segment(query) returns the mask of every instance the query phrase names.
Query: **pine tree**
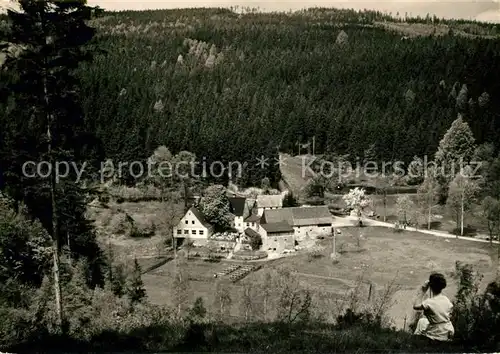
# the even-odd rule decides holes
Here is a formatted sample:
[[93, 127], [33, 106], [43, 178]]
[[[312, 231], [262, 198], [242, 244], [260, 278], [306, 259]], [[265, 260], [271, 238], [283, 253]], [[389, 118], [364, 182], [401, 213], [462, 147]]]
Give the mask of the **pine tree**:
[[460, 90], [456, 98], [456, 105], [459, 110], [463, 112], [464, 111], [465, 111], [467, 107], [468, 97], [468, 91], [467, 86], [465, 83]]
[[336, 41], [336, 45], [341, 46], [347, 45], [348, 44], [348, 40], [349, 38], [346, 32], [342, 30], [341, 30], [337, 36]]
[[199, 323], [203, 321], [205, 319], [207, 312], [206, 307], [205, 309], [203, 298], [199, 297], [197, 298], [196, 298], [195, 302], [189, 311], [188, 317], [192, 322]]
[[440, 142], [438, 149], [435, 156], [437, 162], [446, 163], [454, 163], [459, 162], [462, 158], [465, 162], [472, 157], [475, 149], [475, 139], [471, 130], [467, 122], [465, 122], [463, 118], [460, 114], [457, 119], [452, 124]]
[[298, 202], [292, 192], [289, 192], [284, 196], [283, 201], [283, 207], [294, 207], [298, 206]]
[[125, 273], [125, 269], [124, 264], [120, 263], [112, 267], [112, 271], [113, 270], [111, 279], [110, 280], [110, 287], [113, 293], [119, 297], [120, 297], [126, 294], [127, 278]]
[[[3, 68], [12, 73], [13, 80], [8, 85], [8, 92], [12, 95], [14, 102], [5, 117], [3, 147], [10, 146], [11, 152], [2, 156], [2, 189], [6, 189], [15, 200], [24, 200], [33, 215], [39, 219], [52, 236], [53, 244], [53, 267], [57, 325], [59, 330], [63, 330], [63, 313], [59, 269], [59, 254], [61, 246], [61, 227], [63, 219], [69, 219], [74, 226], [77, 221], [88, 231], [90, 227], [84, 223], [83, 211], [70, 208], [65, 215], [59, 213], [62, 208], [60, 202], [66, 194], [62, 191], [66, 185], [75, 183], [60, 183], [53, 172], [47, 180], [26, 177], [23, 173], [22, 167], [25, 161], [48, 161], [54, 171], [57, 160], [70, 161], [78, 161], [84, 157], [80, 152], [85, 136], [83, 132], [83, 112], [79, 104], [78, 85], [73, 72], [81, 62], [92, 58], [84, 47], [94, 36], [95, 31], [85, 23], [91, 18], [91, 11], [84, 0], [46, 0], [18, 0], [20, 11], [8, 10], [9, 29], [1, 34], [7, 44], [2, 45], [3, 50], [9, 43], [22, 49], [18, 55], [8, 54]], [[74, 181], [76, 176], [72, 175], [68, 179]]]
[[475, 149], [475, 139], [469, 125], [465, 122], [460, 114], [458, 118], [454, 121], [439, 143], [438, 150], [435, 155], [435, 160], [438, 166], [439, 170], [437, 175], [440, 186], [441, 201], [444, 199], [448, 185], [458, 172], [464, 165], [468, 163], [473, 156]]
[[86, 261], [82, 259], [72, 268], [72, 275], [69, 284], [65, 287], [65, 291], [67, 299], [65, 304], [65, 308], [68, 312], [73, 314], [82, 307], [91, 304], [91, 294], [88, 287], [88, 265]]
[[141, 277], [142, 271], [140, 266], [136, 258], [134, 258], [134, 267], [131, 274], [127, 288], [127, 294], [132, 304], [133, 303], [140, 302], [146, 297], [146, 293], [143, 282]]

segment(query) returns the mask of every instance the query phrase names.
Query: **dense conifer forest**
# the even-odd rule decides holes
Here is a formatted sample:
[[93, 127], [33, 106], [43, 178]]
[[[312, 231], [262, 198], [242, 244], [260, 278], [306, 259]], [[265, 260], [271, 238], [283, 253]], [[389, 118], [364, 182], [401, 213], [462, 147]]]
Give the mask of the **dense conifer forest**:
[[[398, 160], [409, 162], [415, 156], [432, 155], [445, 131], [460, 111], [469, 123], [478, 143], [495, 142], [500, 130], [499, 107], [494, 104], [500, 95], [499, 65], [500, 38], [471, 38], [455, 34], [451, 28], [446, 35], [406, 37], [373, 24], [389, 20], [383, 14], [314, 9], [294, 14], [236, 14], [227, 10], [207, 10], [127, 12], [106, 15], [95, 21], [100, 33], [97, 42], [107, 53], [80, 71], [87, 124], [104, 143], [104, 151], [109, 158], [128, 161], [148, 157], [157, 146], [166, 145], [173, 151], [188, 150], [212, 160], [255, 162], [255, 156], [276, 154], [277, 148], [286, 152], [297, 152], [296, 144], [308, 142], [316, 136], [316, 153], [334, 152], [362, 158], [369, 146], [371, 158], [385, 161]], [[251, 172], [246, 183], [261, 181], [260, 171]], [[484, 33], [496, 33], [496, 27], [484, 25]], [[278, 172], [274, 169], [266, 172], [272, 177]], [[433, 26], [432, 20], [420, 19], [424, 23]]]

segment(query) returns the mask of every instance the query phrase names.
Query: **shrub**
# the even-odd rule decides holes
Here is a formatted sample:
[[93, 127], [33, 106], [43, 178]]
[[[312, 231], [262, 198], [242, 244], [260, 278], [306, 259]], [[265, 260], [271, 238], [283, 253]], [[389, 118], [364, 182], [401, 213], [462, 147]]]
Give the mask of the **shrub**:
[[131, 302], [133, 303], [142, 301], [146, 296], [146, 293], [143, 282], [141, 278], [142, 271], [137, 259], [134, 259], [134, 267], [130, 276], [126, 292], [129, 297]]
[[380, 328], [381, 318], [374, 318], [374, 315], [368, 312], [356, 312], [349, 308], [348, 308], [345, 313], [338, 316], [337, 319], [337, 328], [343, 330], [351, 328], [357, 326], [365, 328]]
[[324, 254], [319, 250], [315, 250], [309, 253], [308, 254], [308, 261], [310, 262], [316, 259], [318, 259], [324, 257]]
[[482, 277], [479, 273], [475, 272], [470, 264], [462, 264], [457, 261], [456, 268], [455, 277], [458, 278], [459, 284], [452, 315], [452, 322], [455, 327], [455, 340], [468, 347], [477, 347], [483, 349], [496, 350], [500, 349], [499, 345], [500, 341], [500, 335], [497, 330], [500, 325], [500, 284], [497, 282], [491, 282], [483, 293], [479, 293], [479, 287]]
[[7, 348], [23, 342], [34, 336], [37, 331], [37, 327], [33, 325], [31, 313], [27, 310], [8, 307], [4, 308], [0, 307], [0, 318], [2, 319], [0, 322], [0, 348]]
[[125, 214], [123, 213], [122, 213], [114, 215], [111, 219], [110, 224], [110, 231], [115, 234], [122, 235], [123, 235], [131, 231], [131, 226]]
[[255, 251], [259, 249], [262, 245], [262, 239], [260, 235], [258, 234], [254, 234], [256, 235], [251, 236], [249, 240], [249, 243], [252, 249], [253, 250]]
[[192, 307], [189, 309], [188, 314], [188, 318], [190, 322], [201, 323], [205, 319], [207, 312], [206, 307], [205, 309], [203, 298], [199, 297], [198, 297]]
[[105, 204], [109, 203], [110, 199], [110, 196], [107, 194], [100, 194], [98, 197], [99, 202]]
[[264, 251], [239, 251], [233, 255], [233, 259], [240, 260], [255, 260], [265, 258], [267, 257], [267, 253]]
[[155, 234], [156, 228], [155, 224], [152, 223], [148, 225], [140, 224], [134, 224], [131, 229], [129, 236], [135, 238], [147, 238], [152, 236]]

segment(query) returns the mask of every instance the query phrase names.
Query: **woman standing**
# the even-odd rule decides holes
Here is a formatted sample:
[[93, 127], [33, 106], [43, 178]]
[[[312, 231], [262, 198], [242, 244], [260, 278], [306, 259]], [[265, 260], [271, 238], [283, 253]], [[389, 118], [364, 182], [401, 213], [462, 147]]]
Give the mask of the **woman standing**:
[[[423, 310], [424, 316], [418, 322], [415, 334], [424, 336], [433, 341], [446, 341], [451, 340], [454, 334], [454, 328], [450, 320], [451, 313], [453, 306], [449, 298], [441, 293], [447, 284], [444, 276], [439, 273], [433, 273], [422, 287], [422, 291], [420, 295], [416, 300], [413, 306], [414, 310]], [[424, 296], [430, 288], [430, 297], [424, 300]]]

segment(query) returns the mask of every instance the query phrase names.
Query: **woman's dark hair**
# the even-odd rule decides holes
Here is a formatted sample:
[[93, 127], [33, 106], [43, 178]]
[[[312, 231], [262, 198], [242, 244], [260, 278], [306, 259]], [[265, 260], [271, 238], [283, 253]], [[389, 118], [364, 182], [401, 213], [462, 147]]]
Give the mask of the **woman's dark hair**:
[[439, 273], [432, 273], [429, 278], [429, 286], [433, 293], [437, 294], [441, 292], [444, 288], [446, 288], [447, 284], [446, 280], [443, 274]]

